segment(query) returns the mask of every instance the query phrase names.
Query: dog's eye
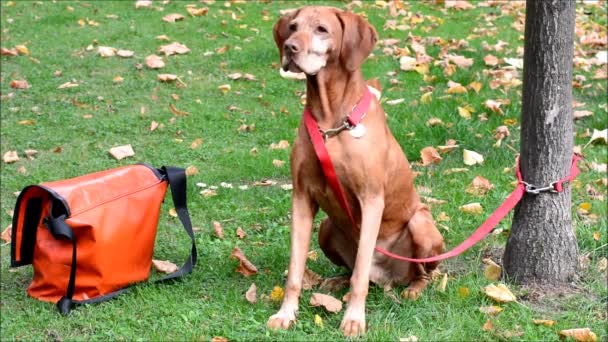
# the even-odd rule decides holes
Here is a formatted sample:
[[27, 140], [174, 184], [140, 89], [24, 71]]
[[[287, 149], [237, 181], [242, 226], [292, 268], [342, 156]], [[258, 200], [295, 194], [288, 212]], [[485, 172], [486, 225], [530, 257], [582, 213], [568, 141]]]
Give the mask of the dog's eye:
[[296, 31], [298, 26], [297, 25], [296, 23], [293, 23], [289, 25], [289, 30], [292, 31]]
[[316, 32], [323, 33], [328, 33], [328, 31], [326, 27], [324, 26], [318, 26], [316, 30], [318, 31]]

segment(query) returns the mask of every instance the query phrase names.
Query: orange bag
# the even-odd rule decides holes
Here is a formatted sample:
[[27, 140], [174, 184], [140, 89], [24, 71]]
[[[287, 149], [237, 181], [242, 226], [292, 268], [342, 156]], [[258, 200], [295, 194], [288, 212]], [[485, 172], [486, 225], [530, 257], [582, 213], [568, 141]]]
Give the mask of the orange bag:
[[165, 197], [166, 189], [170, 185], [175, 208], [182, 223], [192, 242], [191, 252], [183, 266], [177, 271], [163, 277], [159, 281], [173, 279], [191, 273], [197, 259], [196, 246], [186, 203], [186, 178], [184, 169], [169, 167], [157, 169], [144, 164], [138, 164], [90, 174], [70, 179], [29, 186], [22, 190], [17, 200], [13, 218], [11, 248], [11, 266], [15, 267], [32, 264], [34, 271], [33, 280], [27, 290], [29, 295], [43, 301], [56, 302], [61, 314], [68, 314], [75, 304], [95, 303], [112, 298], [123, 292], [132, 284], [146, 280], [150, 271], [161, 204]]

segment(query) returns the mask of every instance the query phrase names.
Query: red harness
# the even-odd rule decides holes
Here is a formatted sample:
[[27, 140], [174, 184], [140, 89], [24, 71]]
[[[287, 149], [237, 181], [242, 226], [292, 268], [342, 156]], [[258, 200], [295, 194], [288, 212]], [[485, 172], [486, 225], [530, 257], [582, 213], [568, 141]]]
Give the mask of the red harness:
[[[563, 191], [563, 183], [572, 181], [578, 175], [579, 171], [576, 163], [582, 158], [575, 154], [571, 163], [570, 175], [545, 187], [539, 187], [523, 182], [519, 168], [519, 159], [517, 162], [516, 173], [518, 184], [516, 188], [493, 214], [489, 216], [486, 220], [469, 238], [453, 249], [445, 253], [431, 257], [418, 259], [405, 257], [387, 251], [379, 247], [375, 247], [376, 251], [389, 257], [400, 260], [417, 263], [425, 263], [434, 262], [457, 256], [465, 251], [487, 236], [493, 229], [518, 203], [526, 192], [536, 194], [546, 191], [557, 192]], [[347, 214], [354, 228], [358, 227], [336, 173], [325, 145], [325, 138], [317, 123], [309, 109], [305, 108], [303, 114], [303, 119], [325, 176], [328, 183], [340, 205]], [[345, 129], [351, 130], [359, 124], [369, 107], [371, 100], [371, 93], [366, 87], [362, 99], [353, 109], [351, 113], [344, 122]]]

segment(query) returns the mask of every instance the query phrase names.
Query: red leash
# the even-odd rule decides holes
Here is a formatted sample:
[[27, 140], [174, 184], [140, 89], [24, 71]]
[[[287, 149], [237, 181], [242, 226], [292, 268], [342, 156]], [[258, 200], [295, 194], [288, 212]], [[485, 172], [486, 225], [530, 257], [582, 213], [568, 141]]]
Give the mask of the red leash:
[[[576, 163], [582, 158], [575, 154], [573, 158], [569, 176], [543, 187], [536, 186], [523, 181], [519, 167], [519, 161], [517, 162], [516, 173], [518, 184], [516, 188], [490, 217], [468, 238], [455, 248], [445, 253], [431, 257], [419, 259], [403, 257], [385, 250], [379, 247], [375, 247], [376, 251], [392, 258], [415, 263], [425, 263], [438, 261], [457, 256], [465, 251], [487, 236], [493, 229], [518, 203], [526, 192], [533, 194], [538, 194], [545, 191], [556, 192], [563, 192], [563, 183], [572, 181], [580, 172]], [[309, 110], [305, 108], [303, 114], [303, 118], [312, 143], [327, 181], [338, 201], [347, 214], [354, 228], [358, 227], [336, 173], [325, 145], [325, 138], [316, 121]], [[362, 99], [355, 107], [345, 121], [344, 128], [350, 130], [360, 123], [368, 108], [371, 100], [371, 95], [367, 86]]]

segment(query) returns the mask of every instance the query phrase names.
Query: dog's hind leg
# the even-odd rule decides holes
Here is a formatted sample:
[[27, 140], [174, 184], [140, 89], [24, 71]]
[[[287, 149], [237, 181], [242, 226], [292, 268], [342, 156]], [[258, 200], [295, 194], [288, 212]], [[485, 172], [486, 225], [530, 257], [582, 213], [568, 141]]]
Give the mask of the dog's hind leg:
[[[420, 205], [408, 223], [408, 230], [412, 238], [413, 258], [425, 258], [440, 254], [443, 249], [443, 238], [435, 225], [429, 209], [426, 205]], [[438, 262], [434, 262], [423, 264], [415, 264], [409, 271], [414, 273], [411, 281], [407, 289], [402, 293], [402, 297], [414, 300], [418, 298], [430, 281], [430, 272], [438, 266]]]

